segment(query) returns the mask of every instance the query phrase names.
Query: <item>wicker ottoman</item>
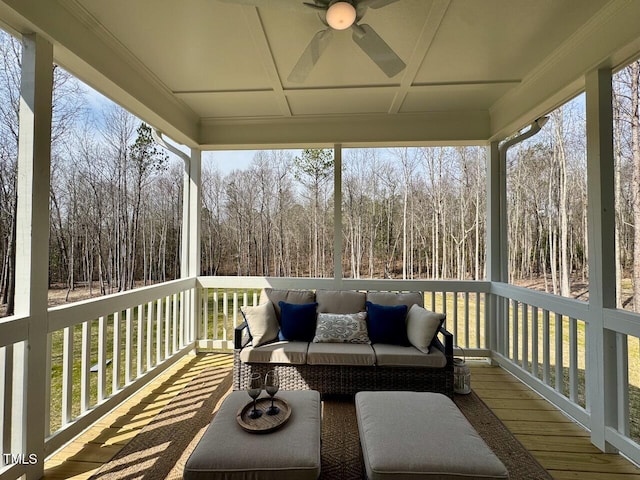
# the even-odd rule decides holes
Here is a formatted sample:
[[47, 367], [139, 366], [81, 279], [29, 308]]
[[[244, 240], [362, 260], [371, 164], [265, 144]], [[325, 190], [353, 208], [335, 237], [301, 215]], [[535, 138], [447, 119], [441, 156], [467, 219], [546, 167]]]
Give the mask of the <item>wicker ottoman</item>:
[[450, 398], [438, 393], [412, 392], [358, 392], [355, 397], [356, 413], [366, 472], [369, 480], [390, 479], [398, 480], [407, 479], [508, 479], [509, 475], [505, 467], [489, 448]]
[[318, 479], [320, 472], [321, 401], [318, 391], [279, 391], [277, 396], [286, 400], [291, 407], [291, 415], [288, 421], [276, 431], [265, 434], [248, 433], [239, 426], [236, 419], [236, 413], [251, 400], [245, 391], [234, 391], [226, 398], [212, 422], [186, 463], [183, 478], [187, 480], [204, 479]]

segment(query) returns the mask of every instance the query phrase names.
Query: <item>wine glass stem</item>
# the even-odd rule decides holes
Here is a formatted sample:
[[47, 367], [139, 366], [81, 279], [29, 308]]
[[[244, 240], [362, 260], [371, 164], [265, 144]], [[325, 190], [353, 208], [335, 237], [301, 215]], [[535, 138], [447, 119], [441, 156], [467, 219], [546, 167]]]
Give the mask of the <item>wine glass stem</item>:
[[255, 414], [257, 411], [256, 404], [256, 400], [258, 399], [254, 398], [253, 403], [253, 412], [251, 413]]

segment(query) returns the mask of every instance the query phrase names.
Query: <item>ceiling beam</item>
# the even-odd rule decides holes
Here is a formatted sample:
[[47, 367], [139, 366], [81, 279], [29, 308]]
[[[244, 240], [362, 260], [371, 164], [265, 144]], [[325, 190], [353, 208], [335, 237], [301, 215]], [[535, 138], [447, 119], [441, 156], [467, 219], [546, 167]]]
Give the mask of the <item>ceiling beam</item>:
[[389, 114], [394, 114], [399, 112], [406, 97], [431, 46], [437, 32], [449, 6], [451, 0], [438, 0], [434, 1], [428, 14], [417, 42], [408, 62], [405, 71], [402, 76], [400, 85], [389, 109]]
[[206, 119], [201, 122], [200, 142], [203, 149], [215, 150], [277, 148], [330, 148], [337, 142], [346, 147], [365, 146], [405, 146], [433, 144], [444, 145], [485, 145], [489, 132], [489, 120], [488, 113], [484, 111], [467, 111], [465, 112], [436, 112], [424, 114], [399, 114], [391, 116], [387, 114], [322, 116], [269, 119]]
[[265, 30], [257, 8], [248, 6], [244, 10], [247, 25], [268, 78], [270, 86], [276, 96], [276, 100], [282, 115], [288, 117], [293, 116], [284, 91], [268, 40], [266, 36]]

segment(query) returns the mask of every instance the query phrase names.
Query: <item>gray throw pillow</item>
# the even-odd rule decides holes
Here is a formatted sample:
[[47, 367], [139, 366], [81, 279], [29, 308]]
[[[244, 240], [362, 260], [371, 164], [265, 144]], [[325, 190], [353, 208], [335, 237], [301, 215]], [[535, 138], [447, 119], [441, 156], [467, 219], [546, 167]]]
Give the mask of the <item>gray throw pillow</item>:
[[252, 338], [252, 346], [256, 347], [275, 340], [278, 336], [279, 326], [274, 308], [272, 302], [267, 302], [257, 306], [242, 306], [241, 311], [244, 318], [247, 323], [249, 332]]
[[407, 316], [407, 337], [412, 345], [425, 353], [429, 353], [429, 347], [434, 338], [441, 323], [445, 318], [446, 315], [432, 312], [416, 304], [409, 309]]
[[348, 314], [318, 313], [315, 336], [312, 342], [319, 343], [350, 343], [369, 344], [371, 343], [367, 333], [366, 312], [360, 312], [356, 313]]

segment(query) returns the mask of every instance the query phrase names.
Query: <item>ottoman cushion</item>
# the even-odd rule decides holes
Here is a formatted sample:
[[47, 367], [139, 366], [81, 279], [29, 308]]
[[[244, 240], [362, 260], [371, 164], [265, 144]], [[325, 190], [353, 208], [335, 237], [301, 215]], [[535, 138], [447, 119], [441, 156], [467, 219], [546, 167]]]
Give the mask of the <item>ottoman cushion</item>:
[[489, 479], [509, 479], [508, 471], [490, 449], [456, 406], [450, 398], [438, 393], [412, 392], [358, 392], [355, 397], [356, 413], [366, 472], [369, 480], [388, 479], [400, 480], [417, 478], [456, 480], [476, 478]]
[[280, 428], [272, 433], [260, 434], [246, 432], [237, 424], [236, 415], [241, 408], [249, 402], [250, 398], [245, 391], [233, 391], [224, 401], [212, 422], [186, 463], [183, 478], [187, 480], [224, 478], [231, 479], [317, 479], [320, 473], [321, 403], [318, 391], [278, 391], [277, 396], [286, 400], [292, 409], [290, 419]]

